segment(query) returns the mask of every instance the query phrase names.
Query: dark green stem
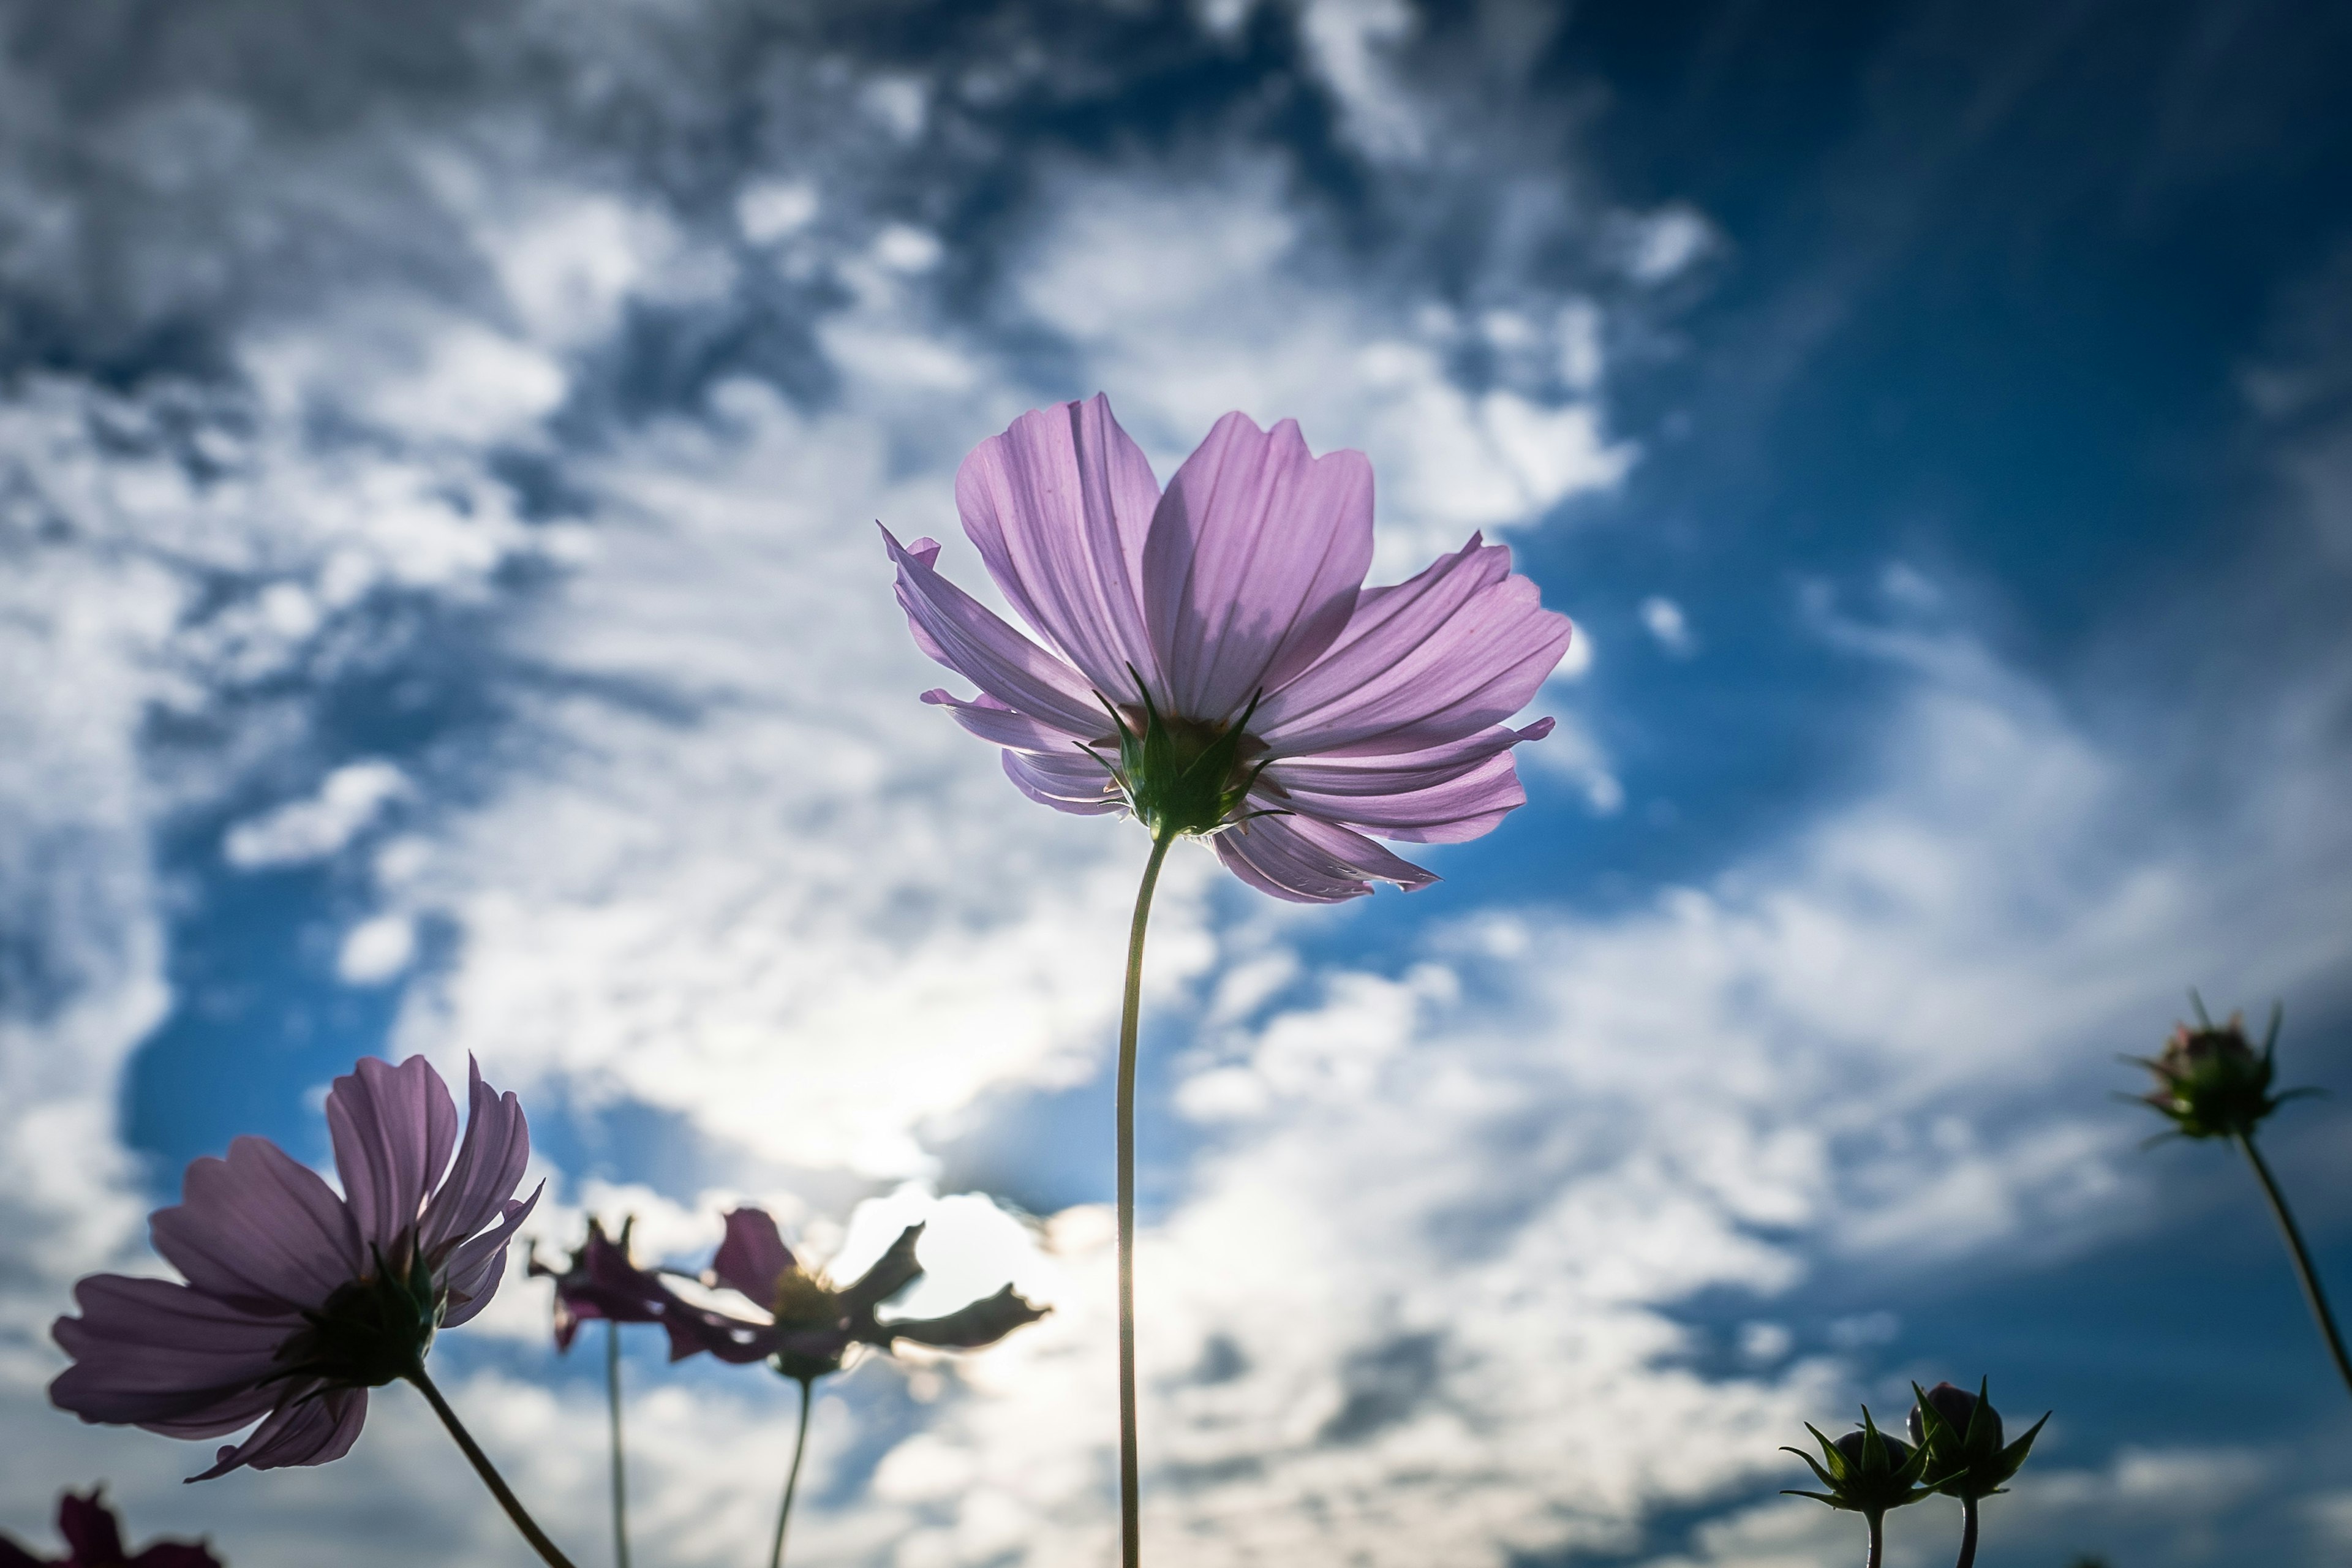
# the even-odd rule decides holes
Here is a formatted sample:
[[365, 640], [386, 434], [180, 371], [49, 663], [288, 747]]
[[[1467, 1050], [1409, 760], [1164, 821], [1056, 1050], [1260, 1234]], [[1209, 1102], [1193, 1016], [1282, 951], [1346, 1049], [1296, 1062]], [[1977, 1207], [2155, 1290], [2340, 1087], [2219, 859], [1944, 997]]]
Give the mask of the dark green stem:
[[530, 1516], [419, 1363], [404, 1376], [418, 1388], [521, 1534], [551, 1568], [574, 1568], [570, 1562]]
[[623, 1431], [622, 1368], [617, 1321], [607, 1319], [606, 1363], [610, 1444], [610, 1491], [616, 1568], [631, 1568], [626, 1521], [626, 1489]]
[[1884, 1548], [1883, 1513], [1865, 1513], [1868, 1534], [1868, 1541], [1865, 1568], [1883, 1568]]
[[2307, 1248], [2283, 1194], [2250, 1133], [2238, 1134], [2236, 1141], [2252, 1163], [2286, 1241], [2305, 1296], [2339, 1373], [2348, 1389], [2352, 1391], [2352, 1362], [2329, 1308]]
[[1963, 1511], [1963, 1529], [1960, 1547], [1955, 1568], [1973, 1568], [1976, 1556], [1979, 1538], [1979, 1500], [1972, 1497], [1964, 1497], [1960, 1500]]
[[1119, 1332], [1121, 1568], [1139, 1568], [1139, 1489], [1133, 1269], [1135, 1219], [1134, 1108], [1142, 963], [1150, 908], [1159, 875], [1174, 834], [1156, 834], [1134, 906], [1125, 977], [1116, 1090], [1118, 1278]]
[[802, 1394], [795, 1442], [772, 1547], [769, 1568], [782, 1568], [787, 1531], [805, 1448], [813, 1395], [813, 1379], [797, 1379]]

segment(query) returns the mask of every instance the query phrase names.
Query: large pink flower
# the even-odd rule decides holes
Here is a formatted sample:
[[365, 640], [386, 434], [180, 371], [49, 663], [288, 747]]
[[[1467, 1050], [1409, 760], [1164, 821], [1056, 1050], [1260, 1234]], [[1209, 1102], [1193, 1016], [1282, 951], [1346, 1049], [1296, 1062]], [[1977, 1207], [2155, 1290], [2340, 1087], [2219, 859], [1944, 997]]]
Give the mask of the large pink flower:
[[1224, 416], [1162, 491], [1101, 395], [1029, 413], [972, 451], [957, 476], [959, 512], [992, 579], [1045, 646], [1023, 635], [937, 573], [934, 541], [888, 542], [900, 604], [924, 652], [980, 687], [974, 700], [926, 692], [974, 734], [1003, 746], [1006, 773], [1033, 800], [1078, 815], [1132, 809], [1158, 834], [1210, 833], [1223, 863], [1252, 886], [1297, 902], [1332, 902], [1368, 893], [1375, 879], [1414, 889], [1435, 878], [1372, 841], [1454, 842], [1480, 837], [1525, 799], [1509, 749], [1549, 732], [1551, 721], [1507, 728], [1567, 649], [1570, 623], [1541, 607], [1534, 584], [1510, 572], [1507, 550], [1477, 538], [1401, 585], [1364, 588], [1372, 552], [1372, 480], [1367, 459], [1353, 450], [1312, 457], [1292, 420], [1265, 432], [1240, 412]]
[[529, 1130], [519, 1104], [470, 1072], [470, 1121], [458, 1145], [457, 1110], [445, 1083], [423, 1057], [394, 1065], [371, 1058], [334, 1082], [325, 1106], [343, 1195], [266, 1139], [237, 1137], [225, 1159], [199, 1158], [186, 1170], [182, 1205], [155, 1212], [150, 1222], [154, 1247], [186, 1280], [91, 1275], [75, 1288], [81, 1316], [58, 1319], [53, 1334], [75, 1363], [50, 1384], [52, 1402], [89, 1423], [134, 1425], [170, 1436], [199, 1439], [261, 1423], [241, 1444], [222, 1447], [205, 1479], [242, 1466], [263, 1468], [326, 1463], [348, 1452], [364, 1423], [368, 1389], [418, 1372], [434, 1331], [474, 1318], [499, 1288], [511, 1236], [539, 1197], [514, 1199], [529, 1157]]

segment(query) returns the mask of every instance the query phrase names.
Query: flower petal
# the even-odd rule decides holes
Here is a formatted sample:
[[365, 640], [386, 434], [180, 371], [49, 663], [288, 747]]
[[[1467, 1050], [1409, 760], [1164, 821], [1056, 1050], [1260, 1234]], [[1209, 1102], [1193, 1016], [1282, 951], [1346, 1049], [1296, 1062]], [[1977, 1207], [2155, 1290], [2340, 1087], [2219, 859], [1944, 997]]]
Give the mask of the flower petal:
[[543, 1181], [527, 1199], [506, 1201], [498, 1226], [457, 1246], [448, 1258], [440, 1284], [446, 1297], [441, 1326], [457, 1327], [472, 1319], [488, 1304], [503, 1280], [508, 1249], [516, 1230], [533, 1209], [544, 1188]]
[[500, 1094], [484, 1081], [478, 1064], [469, 1055], [469, 1116], [463, 1141], [445, 1180], [429, 1199], [418, 1242], [427, 1260], [436, 1266], [448, 1249], [479, 1232], [507, 1210], [528, 1164], [530, 1144], [526, 1119], [513, 1092]]
[[375, 1058], [362, 1058], [352, 1073], [334, 1079], [325, 1108], [338, 1170], [362, 1241], [394, 1259], [419, 1223], [426, 1197], [448, 1163], [457, 1134], [457, 1107], [440, 1076], [423, 1057], [412, 1057], [397, 1066]]
[[1008, 1284], [994, 1294], [941, 1316], [925, 1319], [899, 1319], [877, 1325], [886, 1341], [900, 1339], [940, 1348], [971, 1349], [993, 1343], [1014, 1329], [1043, 1318], [1050, 1310], [1029, 1303]]
[[363, 1426], [368, 1403], [367, 1389], [349, 1386], [329, 1387], [315, 1383], [289, 1393], [294, 1396], [269, 1415], [243, 1444], [221, 1447], [213, 1467], [190, 1480], [212, 1479], [241, 1467], [260, 1469], [326, 1464], [347, 1454]]
[[1412, 755], [1433, 760], [1416, 767], [1389, 758], [1366, 766], [1345, 762], [1278, 763], [1268, 768], [1258, 782], [1265, 801], [1391, 839], [1423, 842], [1461, 842], [1482, 836], [1527, 799], [1507, 749], [1523, 740], [1538, 739], [1550, 731], [1552, 721], [1545, 719], [1517, 732], [1498, 725], [1467, 740]]
[[923, 651], [1007, 705], [1077, 734], [1097, 731], [1102, 709], [1083, 678], [1064, 661], [1037, 646], [940, 574], [928, 561], [902, 545], [885, 529], [886, 546], [898, 567], [896, 595]]
[[244, 1135], [232, 1142], [226, 1160], [205, 1157], [191, 1163], [184, 1176], [183, 1203], [151, 1215], [151, 1235], [156, 1250], [201, 1291], [267, 1310], [320, 1307], [335, 1289], [363, 1273], [365, 1256], [355, 1221], [322, 1178], [264, 1139]]
[[1160, 495], [1148, 461], [1113, 417], [1107, 396], [1032, 411], [973, 449], [958, 470], [955, 490], [963, 525], [1001, 591], [1031, 626], [1082, 672], [1097, 690], [1134, 700], [1137, 673], [1150, 679], [1157, 669], [1139, 595], [1146, 540]]
[[70, 1548], [74, 1563], [111, 1567], [123, 1562], [127, 1554], [121, 1537], [119, 1522], [112, 1510], [102, 1503], [100, 1491], [95, 1489], [86, 1498], [68, 1492], [59, 1500], [58, 1528]]
[[907, 1226], [879, 1258], [856, 1280], [842, 1289], [840, 1296], [845, 1310], [854, 1319], [870, 1316], [874, 1309], [906, 1289], [925, 1271], [917, 1258], [918, 1244], [926, 1226], [920, 1223]]
[[1036, 802], [1073, 815], [1105, 815], [1124, 809], [1126, 803], [1117, 789], [1108, 766], [1097, 757], [1074, 748], [1069, 752], [1033, 755], [1007, 749], [1002, 754], [1003, 770], [1018, 789]]
[[1402, 859], [1368, 838], [1336, 825], [1297, 814], [1257, 817], [1217, 835], [1213, 841], [1221, 860], [1246, 883], [1279, 899], [1302, 903], [1333, 903], [1371, 893], [1370, 879], [1388, 880], [1409, 891], [1437, 881], [1435, 875]]
[[794, 1266], [794, 1259], [772, 1215], [757, 1207], [741, 1207], [730, 1212], [724, 1218], [725, 1235], [713, 1260], [712, 1273], [719, 1284], [732, 1289], [765, 1309], [772, 1306], [779, 1279]]
[[1342, 633], [1316, 665], [1266, 697], [1251, 726], [1276, 755], [1384, 753], [1421, 750], [1472, 735], [1521, 710], [1565, 652], [1572, 630], [1567, 617], [1542, 609], [1535, 584], [1509, 572], [1507, 548], [1483, 545], [1475, 534], [1464, 550], [1440, 560], [1403, 584], [1364, 591]]
[[1017, 711], [984, 693], [968, 703], [938, 688], [920, 694], [924, 704], [945, 707], [960, 725], [979, 737], [1011, 749], [1034, 752], [1055, 752], [1068, 750], [1079, 742], [1116, 741], [1108, 725], [1108, 710], [1098, 710], [1103, 721], [1092, 730], [1076, 734]]
[[1153, 517], [1142, 575], [1144, 608], [1173, 712], [1205, 722], [1229, 720], [1259, 691], [1277, 687], [1310, 665], [1339, 637], [1351, 612], [1372, 554], [1372, 478], [1363, 454], [1343, 449], [1313, 458], [1294, 420], [1282, 420], [1268, 433], [1240, 412], [1225, 416], [1174, 475]]
[[58, 1319], [51, 1333], [75, 1363], [51, 1382], [51, 1403], [93, 1424], [133, 1424], [176, 1436], [215, 1436], [248, 1424], [276, 1403], [278, 1352], [306, 1323], [297, 1314], [258, 1315], [171, 1280], [97, 1274], [80, 1280], [74, 1290], [81, 1316]]

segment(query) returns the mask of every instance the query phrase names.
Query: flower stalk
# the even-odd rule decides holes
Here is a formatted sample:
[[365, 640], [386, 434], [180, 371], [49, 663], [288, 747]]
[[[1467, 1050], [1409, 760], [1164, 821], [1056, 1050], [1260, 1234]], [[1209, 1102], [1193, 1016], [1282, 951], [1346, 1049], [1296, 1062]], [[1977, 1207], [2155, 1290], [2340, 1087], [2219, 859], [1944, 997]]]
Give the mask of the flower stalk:
[[801, 1398], [795, 1441], [771, 1551], [768, 1568], [782, 1568], [787, 1532], [804, 1453], [813, 1401], [813, 1377], [795, 1378], [800, 1389]]
[[2348, 1390], [2352, 1390], [2352, 1363], [2297, 1224], [2279, 1185], [2256, 1144], [2251, 1128], [2237, 1133], [2233, 1139], [2250, 1162], [2281, 1229], [2304, 1294], [2338, 1373]]
[[626, 1520], [626, 1488], [623, 1426], [622, 1372], [618, 1321], [607, 1319], [606, 1334], [606, 1373], [610, 1444], [610, 1492], [616, 1568], [631, 1568]]
[[468, 1432], [419, 1362], [403, 1375], [421, 1392], [493, 1495], [527, 1542], [551, 1568], [575, 1568], [539, 1526]]
[[1139, 1568], [1139, 1485], [1133, 1267], [1135, 1223], [1135, 1098], [1142, 963], [1150, 910], [1159, 875], [1177, 831], [1166, 826], [1155, 834], [1134, 907], [1125, 975], [1116, 1089], [1118, 1279], [1119, 1335], [1121, 1568]]

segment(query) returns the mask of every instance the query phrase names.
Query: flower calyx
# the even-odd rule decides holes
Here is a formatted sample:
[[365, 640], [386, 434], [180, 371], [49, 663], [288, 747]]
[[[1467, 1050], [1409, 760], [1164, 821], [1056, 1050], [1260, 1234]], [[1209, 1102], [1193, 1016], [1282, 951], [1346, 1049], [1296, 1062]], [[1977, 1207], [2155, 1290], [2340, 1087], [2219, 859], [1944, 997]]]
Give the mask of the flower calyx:
[[1818, 1460], [1801, 1448], [1783, 1447], [1807, 1462], [1826, 1491], [1783, 1489], [1784, 1494], [1809, 1497], [1840, 1510], [1858, 1512], [1874, 1521], [1892, 1509], [1916, 1502], [1933, 1493], [1918, 1483], [1928, 1459], [1927, 1451], [1879, 1431], [1864, 1405], [1862, 1426], [1833, 1441], [1808, 1422], [1807, 1428], [1822, 1447], [1823, 1458]]
[[2050, 1417], [2048, 1413], [2015, 1442], [2004, 1447], [2002, 1419], [1989, 1401], [1989, 1380], [1983, 1380], [1974, 1394], [1946, 1381], [1927, 1391], [1913, 1384], [1916, 1402], [1907, 1422], [1911, 1439], [1927, 1457], [1923, 1484], [1932, 1490], [1967, 1501], [1997, 1494], [2025, 1462], [2036, 1436]]
[[2242, 1014], [2233, 1012], [2225, 1025], [2214, 1026], [2193, 991], [2190, 997], [2198, 1016], [2197, 1025], [2179, 1024], [2157, 1058], [2126, 1058], [2148, 1068], [2158, 1079], [2157, 1088], [2138, 1099], [2167, 1118], [2176, 1134], [2193, 1139], [2249, 1138], [2263, 1121], [2286, 1100], [2318, 1092], [2305, 1089], [2273, 1095], [2275, 1048], [2283, 1011], [2274, 1005], [2263, 1043], [2257, 1049], [2247, 1035]]
[[377, 1387], [419, 1372], [440, 1320], [442, 1302], [429, 1269], [415, 1259], [400, 1270], [388, 1266], [380, 1249], [373, 1249], [373, 1271], [336, 1289], [320, 1307], [303, 1312], [308, 1327], [291, 1337], [278, 1354], [289, 1377], [315, 1378], [335, 1386]]
[[1255, 697], [1238, 719], [1223, 725], [1160, 713], [1139, 674], [1136, 680], [1142, 716], [1139, 726], [1117, 705], [1105, 702], [1118, 734], [1118, 758], [1111, 764], [1114, 777], [1133, 815], [1158, 838], [1209, 835], [1238, 819], [1235, 816], [1268, 760], [1247, 754], [1265, 749], [1246, 730], [1260, 700]]

